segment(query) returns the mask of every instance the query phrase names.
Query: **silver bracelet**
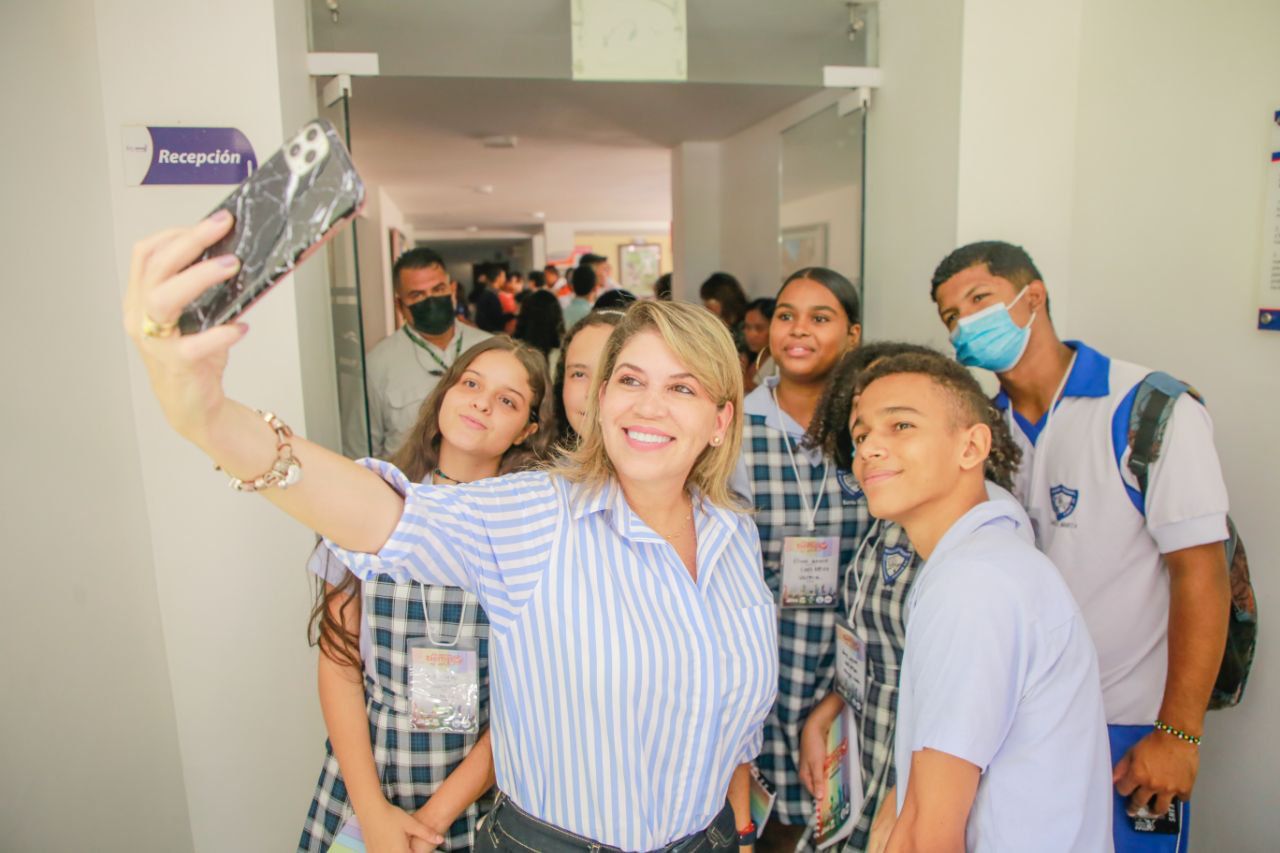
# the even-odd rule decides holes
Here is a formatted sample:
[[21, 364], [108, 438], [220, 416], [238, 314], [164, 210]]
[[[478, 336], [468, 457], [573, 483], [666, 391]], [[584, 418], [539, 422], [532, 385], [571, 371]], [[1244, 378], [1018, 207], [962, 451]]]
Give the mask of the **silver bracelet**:
[[[277, 457], [271, 468], [263, 474], [252, 480], [242, 480], [231, 476], [228, 485], [233, 489], [240, 492], [254, 492], [273, 487], [286, 489], [301, 480], [301, 464], [293, 454], [291, 442], [294, 432], [273, 413], [257, 410], [259, 415], [272, 427], [277, 437]], [[222, 470], [219, 465], [216, 470]]]

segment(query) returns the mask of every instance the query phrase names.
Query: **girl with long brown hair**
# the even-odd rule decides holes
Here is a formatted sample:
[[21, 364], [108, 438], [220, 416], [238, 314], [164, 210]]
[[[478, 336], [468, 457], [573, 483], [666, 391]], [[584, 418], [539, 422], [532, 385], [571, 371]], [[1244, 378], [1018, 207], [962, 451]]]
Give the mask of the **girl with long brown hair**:
[[[322, 709], [329, 733], [326, 758], [302, 835], [299, 851], [327, 851], [340, 824], [353, 813], [357, 814], [368, 851], [405, 850], [419, 823], [440, 839], [439, 850], [471, 850], [476, 823], [490, 804], [480, 799], [493, 784], [492, 754], [488, 734], [488, 617], [473, 595], [455, 587], [398, 582], [384, 575], [361, 582], [326, 548], [319, 546], [310, 564], [320, 581], [311, 621], [312, 639], [320, 648], [318, 679]], [[413, 481], [452, 486], [529, 468], [544, 459], [553, 433], [549, 382], [543, 355], [504, 336], [478, 342], [457, 359], [423, 403], [416, 425], [394, 459], [395, 464]], [[476, 666], [475, 695], [468, 697], [474, 713], [465, 722], [453, 718], [445, 725], [424, 718], [420, 693], [415, 684], [414, 646], [456, 651], [473, 645]]]

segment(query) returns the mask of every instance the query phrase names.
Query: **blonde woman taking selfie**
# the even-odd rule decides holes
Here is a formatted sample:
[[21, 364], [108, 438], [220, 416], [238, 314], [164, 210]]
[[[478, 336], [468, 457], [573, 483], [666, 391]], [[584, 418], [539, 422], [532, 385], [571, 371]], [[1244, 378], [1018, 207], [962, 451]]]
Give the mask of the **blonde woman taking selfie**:
[[736, 850], [754, 840], [748, 805], [748, 764], [760, 751], [763, 722], [776, 693], [776, 626], [772, 596], [764, 584], [756, 529], [726, 488], [741, 442], [742, 379], [732, 338], [721, 322], [701, 308], [673, 303], [637, 302], [608, 340], [591, 394], [580, 445], [556, 469], [446, 487], [413, 483], [387, 462], [354, 463], [292, 434], [283, 422], [226, 398], [220, 382], [228, 351], [248, 330], [239, 323], [184, 337], [173, 334], [173, 322], [196, 295], [235, 272], [235, 258], [193, 262], [231, 227], [230, 217], [211, 217], [194, 227], [161, 232], [136, 245], [123, 319], [147, 366], [154, 392], [170, 424], [247, 490], [254, 490], [324, 537], [353, 573], [459, 587], [476, 595], [491, 619], [491, 727], [499, 800], [477, 835], [479, 850]]

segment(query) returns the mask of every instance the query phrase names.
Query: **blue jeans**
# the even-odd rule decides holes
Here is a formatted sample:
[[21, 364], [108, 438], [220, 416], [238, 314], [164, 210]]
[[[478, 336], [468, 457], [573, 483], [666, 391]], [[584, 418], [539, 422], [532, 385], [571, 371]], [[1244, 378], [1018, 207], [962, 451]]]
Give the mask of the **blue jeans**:
[[[520, 853], [535, 851], [539, 853], [621, 853], [618, 848], [605, 845], [567, 831], [532, 816], [520, 809], [504, 794], [500, 792], [491, 811], [477, 829], [474, 850], [478, 853], [493, 853], [497, 851]], [[727, 803], [709, 827], [663, 848], [661, 853], [731, 853], [738, 850], [736, 824], [732, 810]]]
[[[1190, 804], [1178, 801], [1175, 805], [1180, 815], [1179, 834], [1161, 834], [1137, 831], [1126, 811], [1127, 799], [1113, 790], [1113, 833], [1116, 853], [1184, 853], [1189, 850]], [[1108, 729], [1113, 767], [1139, 741], [1154, 730], [1154, 726], [1140, 725], [1109, 725]]]

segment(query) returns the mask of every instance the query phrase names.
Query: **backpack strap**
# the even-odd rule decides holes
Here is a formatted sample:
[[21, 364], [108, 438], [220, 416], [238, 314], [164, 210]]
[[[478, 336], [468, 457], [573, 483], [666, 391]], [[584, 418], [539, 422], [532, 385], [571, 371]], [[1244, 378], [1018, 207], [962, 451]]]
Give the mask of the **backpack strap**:
[[[1138, 483], [1138, 490], [1127, 487], [1135, 507], [1145, 515], [1145, 501], [1151, 468], [1159, 457], [1165, 432], [1178, 398], [1185, 393], [1203, 403], [1201, 396], [1189, 385], [1164, 372], [1152, 372], [1145, 377], [1125, 399], [1116, 415], [1124, 415], [1127, 409], [1127, 429], [1125, 435], [1130, 452], [1127, 467]], [[1123, 455], [1123, 446], [1116, 444], [1117, 463]]]

